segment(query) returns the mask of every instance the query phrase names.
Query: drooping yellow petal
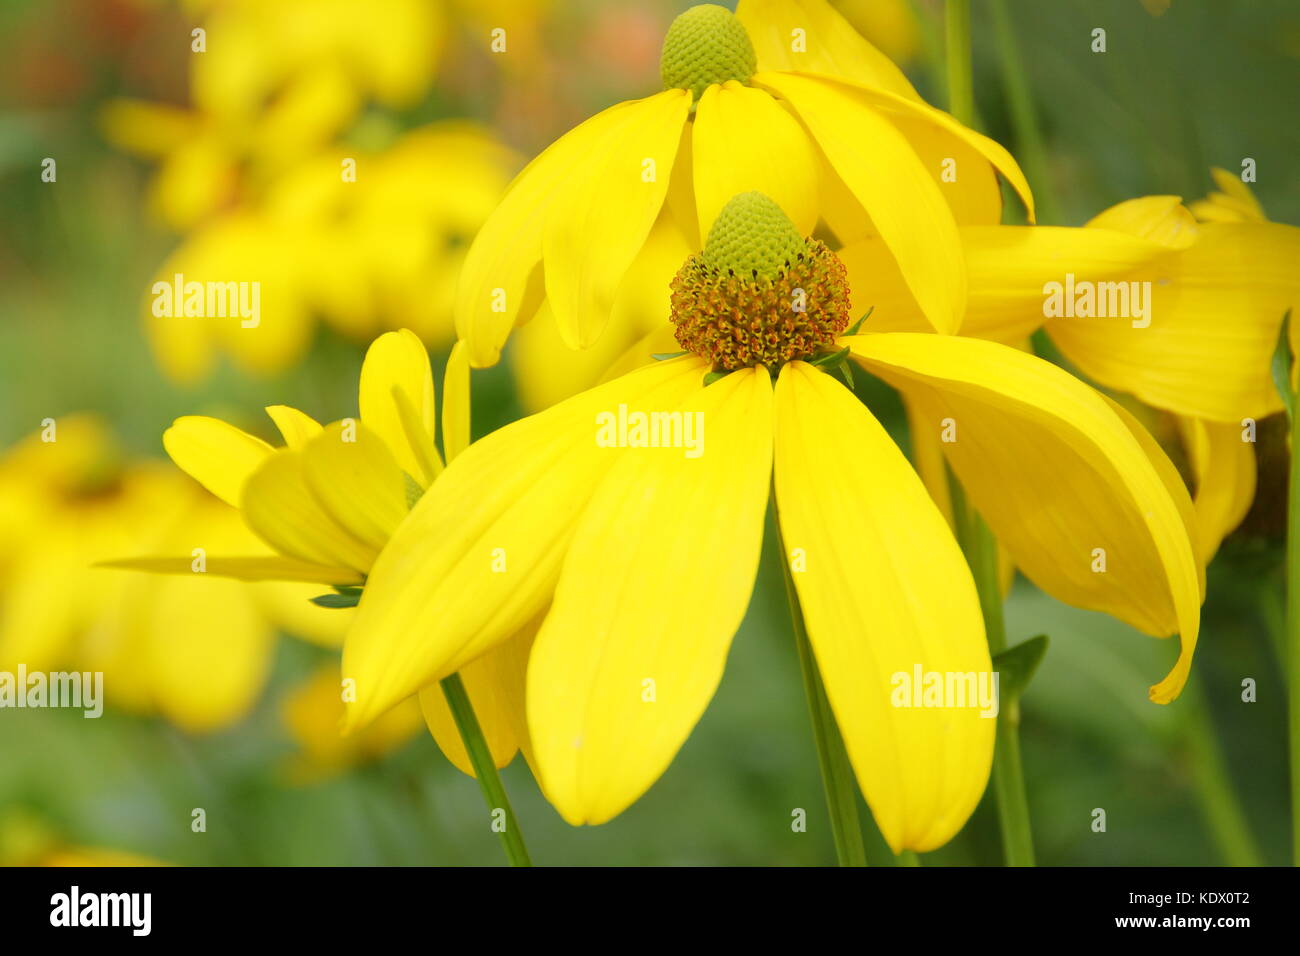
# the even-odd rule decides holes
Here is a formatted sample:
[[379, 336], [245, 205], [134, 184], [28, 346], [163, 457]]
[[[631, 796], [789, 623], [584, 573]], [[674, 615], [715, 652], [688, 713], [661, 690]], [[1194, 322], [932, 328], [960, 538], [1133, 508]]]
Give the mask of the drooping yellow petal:
[[163, 444], [170, 457], [180, 468], [218, 497], [229, 504], [239, 508], [244, 482], [274, 450], [267, 443], [223, 421], [203, 416], [185, 416], [177, 419], [163, 434]]
[[246, 523], [259, 537], [277, 551], [305, 562], [354, 570], [363, 573], [371, 567], [379, 548], [360, 540], [339, 524], [321, 505], [309, 487], [304, 472], [303, 453], [285, 449], [270, 456], [245, 482], [241, 507]]
[[893, 333], [843, 338], [865, 368], [897, 387], [932, 421], [951, 420], [956, 435], [942, 447], [975, 506], [1027, 576], [1049, 593], [1075, 606], [1105, 611], [1152, 635], [1181, 634], [1181, 651], [1173, 671], [1151, 691], [1153, 700], [1165, 704], [1177, 696], [1187, 677], [1199, 627], [1200, 581], [1186, 522], [1146, 450], [1098, 393], [1052, 364], [1005, 346], [981, 340], [910, 333]]
[[[1021, 169], [1009, 152], [997, 142], [966, 127], [949, 114], [921, 102], [867, 85], [857, 83], [843, 87], [854, 90], [858, 99], [878, 110], [900, 129], [910, 141], [914, 135], [927, 146], [925, 153], [933, 158], [959, 159], [959, 164], [952, 170], [959, 184], [963, 177], [986, 172], [961, 161], [977, 156], [1006, 178], [1025, 206], [1029, 222], [1034, 223], [1035, 211], [1032, 193]], [[946, 140], [954, 147], [945, 151], [933, 149], [937, 142]], [[963, 203], [956, 203], [955, 208], [962, 208]], [[755, 82], [763, 82], [763, 77], [758, 77]]]
[[574, 397], [546, 411], [506, 426], [468, 447], [431, 486], [400, 527], [373, 568], [344, 652], [344, 675], [356, 681], [357, 699], [349, 708], [349, 727], [365, 724], [394, 703], [453, 672], [523, 628], [550, 600], [563, 552], [592, 489], [623, 452], [619, 447], [603, 447], [596, 441], [601, 413], [620, 414], [620, 406], [648, 411], [674, 408], [699, 382], [705, 367], [700, 359], [686, 358], [646, 368]]
[[1145, 315], [1119, 314], [1108, 304], [1108, 317], [1065, 316], [1051, 319], [1046, 327], [1054, 342], [1083, 372], [1100, 383], [1132, 394], [1149, 404], [1174, 413], [1237, 424], [1244, 418], [1262, 418], [1282, 407], [1269, 373], [1283, 314], [1300, 303], [1300, 280], [1294, 264], [1300, 260], [1300, 229], [1271, 223], [1202, 223], [1198, 241], [1184, 250], [1172, 250], [1127, 278], [1140, 284], [1126, 291], [1145, 300]]
[[615, 294], [663, 207], [682, 131], [691, 103], [691, 93], [674, 88], [628, 105], [619, 124], [590, 146], [590, 151], [577, 161], [555, 195], [542, 236], [546, 294], [562, 337], [573, 348], [587, 348], [603, 331], [613, 310]]
[[[500, 204], [479, 230], [465, 258], [456, 295], [455, 314], [457, 336], [466, 343], [470, 365], [481, 368], [493, 365], [499, 358], [500, 350], [513, 327], [530, 319], [540, 302], [543, 290], [540, 264], [548, 210], [583, 165], [600, 149], [610, 150], [606, 157], [628, 154], [631, 150], [609, 145], [614, 133], [624, 127], [628, 114], [639, 104], [624, 102], [598, 113], [554, 142], [516, 177]], [[668, 182], [673, 162], [658, 163], [664, 185]], [[635, 157], [638, 184], [643, 154]], [[674, 151], [683, 131], [679, 122]]]
[[352, 536], [379, 553], [408, 512], [405, 476], [385, 442], [362, 422], [350, 427], [343, 423], [332, 423], [307, 444], [302, 451], [302, 472], [309, 490], [326, 513]]
[[1204, 564], [1211, 560], [1225, 537], [1243, 521], [1254, 499], [1257, 477], [1252, 428], [1242, 423], [1222, 423], [1179, 417], [1177, 421], [1193, 472], [1195, 491], [1194, 501], [1198, 530], [1198, 556]]
[[558, 812], [571, 824], [604, 823], [640, 797], [665, 770], [707, 706], [721, 678], [729, 646], [748, 605], [758, 565], [771, 472], [772, 406], [770, 378], [765, 369], [744, 369], [692, 394], [682, 405], [682, 435], [693, 426], [699, 447], [632, 448], [605, 478], [584, 513], [566, 557], [552, 607], [538, 635], [529, 665], [527, 707], [541, 785]]
[[196, 556], [184, 557], [146, 557], [117, 559], [101, 562], [95, 566], [181, 575], [202, 573], [246, 581], [294, 581], [333, 585], [360, 584], [364, 578], [355, 570], [311, 563], [278, 556], [227, 557], [221, 556], [205, 556], [203, 560], [204, 571], [196, 571]]
[[[525, 684], [529, 655], [540, 619], [528, 625], [522, 632], [463, 667], [459, 672], [475, 713], [498, 768], [508, 765], [520, 748], [531, 762], [525, 711]], [[454, 766], [471, 777], [476, 776], [440, 683], [432, 683], [419, 692], [419, 700], [426, 724], [442, 752]]]
[[[1065, 284], [1067, 272], [1090, 282], [1117, 281], [1131, 277], [1136, 269], [1156, 263], [1168, 250], [1156, 243], [1112, 230], [1091, 228], [987, 226], [960, 229], [968, 276], [968, 296], [961, 334], [1017, 345], [1044, 323], [1048, 283]], [[871, 238], [848, 245], [837, 253], [848, 272], [853, 315], [858, 316], [875, 307], [863, 329], [871, 331], [925, 331], [928, 326], [882, 240]]]
[[444, 376], [443, 405], [442, 413], [443, 443], [446, 460], [450, 461], [461, 453], [470, 444], [471, 406], [470, 373], [466, 346], [458, 341], [453, 347], [448, 359]]
[[[383, 334], [369, 346], [361, 371], [358, 397], [361, 421], [386, 443], [402, 470], [417, 479], [425, 475], [417, 445], [426, 438], [431, 446], [436, 427], [435, 406], [435, 389], [427, 351], [414, 332], [404, 329]], [[417, 434], [409, 437], [393, 389], [402, 393], [418, 416]]]
[[992, 691], [990, 659], [974, 582], [948, 525], [899, 449], [878, 422], [840, 383], [803, 362], [793, 362], [783, 369], [776, 388], [775, 477], [779, 520], [809, 636], [831, 704], [861, 788], [891, 849], [931, 850], [948, 841], [962, 826], [982, 796], [990, 769], [996, 722], [974, 694], [959, 706], [913, 706], [910, 683], [920, 674], [969, 675], [972, 692], [982, 678]]
[[708, 87], [700, 98], [692, 130], [692, 154], [696, 204], [700, 234], [706, 238], [717, 214], [733, 196], [753, 190], [765, 194], [779, 205], [801, 235], [811, 235], [818, 222], [818, 166], [814, 148], [799, 123], [768, 94], [733, 81]]
[[266, 410], [290, 449], [299, 449], [310, 439], [320, 433], [322, 426], [308, 415], [293, 407], [284, 405], [266, 406]]
[[825, 79], [787, 74], [760, 74], [753, 80], [783, 97], [807, 127], [833, 169], [868, 215], [899, 267], [902, 277], [927, 320], [940, 332], [953, 333], [960, 325], [966, 297], [966, 267], [954, 217], [933, 178], [899, 131], [854, 89]]
[[825, 0], [741, 0], [735, 13], [751, 38], [760, 70], [788, 70], [842, 77], [919, 101], [919, 96], [898, 66], [866, 40]]

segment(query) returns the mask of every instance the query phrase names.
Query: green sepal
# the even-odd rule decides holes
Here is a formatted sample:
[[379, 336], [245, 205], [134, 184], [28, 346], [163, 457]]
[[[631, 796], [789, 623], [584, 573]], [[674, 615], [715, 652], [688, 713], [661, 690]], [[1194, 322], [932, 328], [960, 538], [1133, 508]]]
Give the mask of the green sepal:
[[866, 320], [874, 311], [874, 304], [857, 321], [842, 334], [845, 335], [857, 335], [861, 327]]
[[856, 391], [854, 382], [852, 372], [847, 362], [844, 362], [835, 367], [835, 371], [842, 377], [850, 391]]
[[335, 586], [335, 594], [324, 594], [309, 599], [311, 603], [321, 607], [330, 608], [350, 608], [358, 605], [362, 592], [362, 588], [357, 586]]
[[652, 353], [652, 358], [656, 361], [665, 361], [684, 356], [690, 353], [686, 351], [677, 351], [679, 352], [665, 353]]
[[1282, 401], [1288, 420], [1293, 416], [1294, 395], [1291, 389], [1291, 357], [1289, 338], [1290, 309], [1284, 315], [1271, 364], [1273, 383]]
[[703, 386], [707, 387], [712, 384], [731, 374], [733, 370], [714, 370], [705, 374], [703, 378]]
[[809, 360], [809, 364], [822, 368], [836, 367], [842, 365], [848, 357], [850, 350], [847, 346], [835, 352], [823, 354]]
[[1002, 700], [1008, 702], [1018, 699], [1028, 685], [1047, 651], [1049, 640], [1048, 635], [1039, 635], [997, 654], [993, 658], [993, 669], [1001, 674], [999, 681], [999, 693]]

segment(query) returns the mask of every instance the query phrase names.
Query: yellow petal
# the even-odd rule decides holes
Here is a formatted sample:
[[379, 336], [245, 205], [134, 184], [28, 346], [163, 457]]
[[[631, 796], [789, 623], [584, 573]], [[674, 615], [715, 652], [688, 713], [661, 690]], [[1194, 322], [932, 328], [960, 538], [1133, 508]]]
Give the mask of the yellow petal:
[[1199, 626], [1200, 582], [1186, 520], [1143, 446], [1100, 394], [1052, 364], [1011, 348], [981, 340], [907, 333], [850, 337], [844, 340], [867, 369], [901, 390], [932, 421], [952, 420], [956, 439], [942, 446], [971, 500], [1023, 572], [1045, 591], [1072, 605], [1106, 612], [1152, 635], [1181, 634], [1181, 651], [1173, 671], [1152, 690], [1152, 699], [1165, 704], [1177, 696], [1187, 676]]
[[448, 462], [461, 453], [470, 444], [471, 406], [470, 373], [465, 344], [457, 342], [453, 347], [448, 359], [444, 375], [443, 407], [442, 414], [444, 453]]
[[1153, 241], [1169, 248], [1186, 248], [1195, 242], [1199, 234], [1197, 223], [1191, 214], [1182, 204], [1179, 196], [1156, 195], [1136, 198], [1116, 204], [1089, 220], [1085, 227], [1110, 229]]
[[360, 540], [343, 528], [321, 505], [309, 488], [304, 472], [302, 452], [283, 450], [268, 457], [245, 483], [241, 507], [247, 525], [276, 551], [305, 562], [354, 570], [364, 574], [376, 557], [379, 548]]
[[299, 410], [290, 406], [282, 405], [266, 406], [266, 411], [276, 425], [289, 449], [299, 449], [310, 439], [320, 433], [322, 426], [312, 418]]
[[[470, 365], [479, 368], [494, 365], [512, 328], [530, 319], [541, 300], [542, 282], [539, 266], [548, 210], [578, 169], [623, 126], [629, 113], [639, 104], [624, 102], [598, 113], [554, 142], [516, 177], [500, 204], [479, 230], [466, 256], [456, 294], [455, 318], [458, 337], [466, 343]], [[672, 161], [661, 170], [663, 183], [668, 183]], [[640, 156], [636, 160], [639, 181]]]
[[[436, 426], [434, 385], [428, 355], [423, 344], [414, 333], [404, 329], [379, 336], [368, 348], [361, 372], [358, 397], [361, 421], [386, 443], [403, 471], [417, 479], [425, 474], [417, 447], [426, 438], [431, 446]], [[403, 394], [417, 414], [416, 434], [409, 437], [394, 395], [394, 388]]]
[[1249, 440], [1243, 423], [1221, 423], [1178, 417], [1178, 424], [1192, 469], [1195, 487], [1194, 501], [1198, 531], [1198, 556], [1204, 564], [1211, 560], [1225, 537], [1244, 520], [1254, 499], [1257, 476], [1253, 439]]
[[[1053, 227], [973, 226], [959, 230], [968, 274], [968, 295], [961, 334], [1016, 345], [1044, 324], [1045, 283], [1064, 283], [1067, 272], [1090, 282], [1114, 281], [1128, 276], [1138, 268], [1155, 263], [1168, 250], [1154, 242], [1107, 229]], [[864, 328], [870, 331], [925, 331], [929, 327], [890, 254], [878, 237], [854, 243], [837, 252], [848, 273], [853, 315], [858, 316], [875, 307]]]
[[613, 308], [615, 294], [663, 207], [683, 125], [691, 104], [691, 93], [674, 88], [629, 105], [619, 124], [590, 146], [590, 153], [575, 163], [553, 201], [542, 236], [546, 293], [562, 337], [572, 348], [586, 348], [594, 342], [606, 326]]
[[1262, 418], [1280, 409], [1280, 400], [1272, 383], [1270, 369], [1283, 314], [1300, 303], [1300, 282], [1294, 264], [1300, 260], [1300, 229], [1271, 223], [1204, 223], [1195, 244], [1183, 250], [1172, 250], [1125, 278], [1150, 284], [1137, 290], [1149, 289], [1146, 317], [1062, 317], [1050, 319], [1046, 329], [1065, 355], [1090, 377], [1103, 384], [1133, 394], [1152, 406], [1177, 413], [1227, 423], [1239, 423], [1244, 418]]
[[977, 681], [992, 670], [975, 585], [948, 525], [903, 455], [879, 423], [841, 384], [805, 363], [793, 362], [783, 369], [777, 386], [775, 475], [778, 515], [808, 633], [831, 705], [862, 790], [891, 849], [931, 850], [948, 841], [964, 824], [984, 791], [991, 763], [996, 721], [976, 706], [915, 707], [896, 704], [900, 673], [911, 681], [915, 673], [971, 674]]
[[[529, 654], [540, 620], [533, 622], [522, 632], [468, 664], [459, 672], [479, 723], [498, 768], [507, 766], [521, 747], [529, 758], [525, 717], [525, 683]], [[472, 777], [476, 776], [440, 683], [434, 683], [420, 691], [419, 700], [426, 724], [442, 752], [457, 769]]]
[[[843, 84], [843, 89], [853, 89], [860, 101], [878, 110], [897, 126], [904, 136], [918, 148], [918, 152], [932, 160], [955, 159], [958, 163], [954, 170], [958, 183], [974, 174], [984, 176], [990, 165], [1007, 179], [1025, 206], [1029, 222], [1034, 223], [1035, 209], [1032, 194], [1022, 171], [1010, 153], [997, 142], [970, 129], [945, 112], [918, 101], [886, 91], [856, 84]], [[939, 173], [943, 168], [936, 163], [928, 167], [933, 175]], [[955, 201], [954, 209], [969, 208], [968, 202]], [[997, 218], [990, 220], [983, 216], [973, 222], [997, 223]], [[936, 149], [939, 143], [951, 144], [945, 149]], [[755, 82], [762, 84], [766, 77], [757, 77]], [[955, 183], [944, 183], [945, 191]], [[978, 157], [973, 165], [969, 160]]]
[[342, 423], [332, 423], [307, 444], [302, 452], [302, 472], [309, 490], [329, 516], [352, 536], [377, 552], [382, 549], [408, 512], [406, 479], [385, 442], [362, 422], [350, 427]]
[[[746, 29], [754, 46], [760, 70], [788, 70], [842, 77], [919, 101], [919, 97], [898, 66], [855, 31], [839, 12], [824, 0], [741, 0], [735, 14]], [[804, 41], [801, 49], [794, 45], [796, 37]]]
[[399, 528], [373, 568], [344, 652], [344, 675], [356, 681], [357, 701], [349, 706], [349, 727], [364, 724], [398, 701], [453, 672], [523, 628], [548, 602], [574, 525], [595, 484], [617, 460], [622, 450], [597, 445], [598, 414], [618, 412], [621, 403], [633, 410], [672, 409], [699, 383], [705, 367], [700, 359], [686, 358], [649, 367], [574, 397], [549, 410], [506, 426], [470, 446], [432, 485]]
[[718, 213], [729, 200], [740, 193], [757, 190], [777, 202], [802, 236], [812, 235], [818, 220], [818, 174], [816, 153], [799, 123], [766, 92], [732, 82], [708, 87], [699, 100], [692, 132], [694, 183], [700, 234], [706, 238]]
[[902, 277], [927, 320], [940, 332], [954, 332], [960, 325], [966, 297], [966, 268], [956, 224], [942, 193], [907, 141], [886, 118], [862, 100], [859, 91], [823, 79], [776, 73], [762, 74], [754, 80], [781, 95], [805, 124], [835, 172], [868, 215], [900, 269]]
[[541, 784], [550, 801], [570, 824], [604, 823], [640, 797], [665, 770], [707, 706], [721, 678], [729, 646], [748, 605], [758, 565], [771, 472], [773, 407], [767, 370], [744, 369], [696, 392], [679, 407], [693, 420], [703, 442], [696, 456], [679, 447], [631, 449], [604, 479], [584, 513], [566, 557], [552, 607], [538, 635], [529, 666], [527, 708]]
[[169, 455], [178, 466], [219, 498], [239, 508], [244, 482], [274, 450], [267, 443], [223, 421], [201, 416], [185, 416], [177, 419], [163, 434], [163, 444]]
[[[364, 577], [354, 570], [310, 563], [277, 556], [227, 557], [218, 556], [205, 556], [203, 561], [205, 569], [202, 573], [246, 581], [292, 581], [318, 583], [324, 585], [360, 584]], [[170, 574], [197, 574], [195, 566], [197, 556], [184, 557], [146, 557], [117, 559], [96, 563], [101, 567], [145, 571]]]

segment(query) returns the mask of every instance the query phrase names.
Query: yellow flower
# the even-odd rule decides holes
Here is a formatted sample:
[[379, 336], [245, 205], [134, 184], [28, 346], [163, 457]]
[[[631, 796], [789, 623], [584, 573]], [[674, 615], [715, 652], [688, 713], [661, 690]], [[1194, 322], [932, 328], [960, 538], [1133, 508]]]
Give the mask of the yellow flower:
[[[897, 674], [987, 674], [990, 663], [974, 581], [943, 517], [897, 446], [871, 414], [842, 384], [811, 363], [840, 349], [930, 413], [951, 418], [959, 432], [949, 458], [975, 505], [1025, 572], [1049, 592], [1075, 605], [1105, 611], [1155, 634], [1182, 634], [1175, 668], [1150, 693], [1158, 703], [1175, 698], [1186, 679], [1199, 625], [1199, 580], [1184, 521], [1190, 506], [1166, 459], [1149, 457], [1149, 439], [1095, 392], [1055, 366], [1012, 348], [970, 338], [910, 333], [843, 335], [850, 315], [842, 268], [822, 243], [802, 237], [771, 200], [749, 193], [724, 208], [702, 253], [689, 259], [674, 283], [673, 314], [679, 340], [699, 353], [651, 364], [512, 424], [472, 445], [422, 498], [375, 563], [344, 649], [344, 674], [357, 682], [348, 724], [358, 728], [416, 689], [458, 670], [543, 615], [529, 662], [526, 703], [536, 771], [549, 800], [572, 824], [605, 822], [630, 805], [661, 775], [704, 711], [721, 677], [729, 646], [750, 601], [771, 488], [812, 647], [862, 791], [892, 849], [932, 850], [957, 832], [985, 790], [995, 726], [970, 707], [896, 707]], [[735, 364], [739, 369], [704, 387], [706, 371]], [[1107, 573], [1095, 573], [1098, 548], [1108, 557]]]
[[391, 107], [409, 107], [428, 88], [437, 65], [444, 28], [439, 5], [419, 0], [374, 0], [360, 17], [351, 0], [233, 0], [203, 12], [204, 51], [191, 56], [192, 110], [132, 99], [112, 99], [101, 117], [107, 138], [119, 147], [160, 161], [160, 170], [151, 188], [151, 206], [164, 222], [181, 232], [193, 227], [246, 192], [328, 146], [370, 99]]
[[[1084, 228], [991, 226], [961, 229], [969, 276], [969, 299], [962, 333], [1017, 345], [1042, 326], [1062, 353], [1089, 378], [1175, 416], [1196, 485], [1197, 551], [1203, 563], [1211, 559], [1223, 537], [1243, 519], [1254, 494], [1253, 422], [1282, 408], [1269, 371], [1284, 313], [1300, 302], [1300, 281], [1294, 266], [1300, 255], [1300, 228], [1263, 221], [1259, 207], [1241, 181], [1218, 169], [1214, 175], [1224, 192], [1193, 206], [1205, 221], [1198, 223], [1176, 196], [1150, 196], [1123, 202], [1097, 215]], [[923, 314], [877, 241], [867, 240], [841, 250], [858, 308], [875, 307], [867, 326], [878, 331], [925, 329]], [[936, 444], [938, 422], [928, 421], [914, 432]], [[1074, 306], [1087, 298], [1093, 303], [1086, 310]], [[932, 472], [932, 488], [941, 486], [940, 476]]]
[[[20, 663], [30, 672], [72, 669], [103, 673], [106, 705], [157, 714], [191, 733], [220, 729], [242, 718], [251, 709], [269, 674], [277, 624], [307, 637], [338, 643], [342, 636], [337, 624], [328, 634], [321, 626], [325, 611], [307, 606], [299, 585], [196, 581], [196, 575], [159, 582], [93, 569], [94, 562], [145, 548], [192, 548], [195, 540], [249, 547], [257, 542], [227, 509], [169, 466], [125, 458], [107, 427], [93, 415], [69, 415], [52, 421], [9, 451], [0, 462], [0, 553], [0, 668], [12, 673]], [[293, 614], [284, 613], [290, 597], [295, 600]]]
[[[197, 416], [180, 417], [162, 436], [173, 462], [233, 509], [274, 554], [234, 555], [204, 554], [204, 577], [307, 582], [338, 586], [363, 585], [373, 562], [412, 506], [444, 469], [435, 443], [435, 393], [428, 355], [414, 332], [402, 330], [381, 335], [369, 348], [361, 371], [358, 396], [360, 416], [323, 426], [297, 408], [271, 405], [266, 409], [287, 444], [279, 449], [219, 419]], [[521, 744], [523, 665], [532, 636], [522, 626], [516, 639], [461, 672], [497, 764], [505, 767]], [[435, 684], [421, 693], [421, 705], [433, 735], [449, 759], [467, 773], [473, 773], [441, 690]], [[444, 401], [444, 447], [451, 457], [468, 443], [468, 388], [466, 383], [450, 389]], [[113, 561], [112, 566], [196, 577], [192, 557], [152, 557]], [[449, 362], [449, 378], [458, 381], [468, 372], [457, 349]], [[341, 701], [347, 695], [347, 684], [335, 688]]]
[[[896, 66], [853, 31], [825, 0], [742, 0], [736, 15], [715, 5], [695, 6], [675, 19], [665, 38], [661, 62], [664, 91], [608, 108], [561, 137], [526, 167], [476, 238], [467, 257], [456, 298], [456, 326], [474, 367], [493, 365], [512, 327], [526, 323], [546, 304], [566, 345], [585, 349], [598, 341], [629, 282], [643, 282], [635, 267], [664, 261], [642, 250], [675, 242], [694, 249], [731, 196], [753, 189], [770, 195], [805, 235], [824, 222], [842, 243], [878, 234], [934, 327], [951, 333], [960, 322], [965, 300], [965, 271], [957, 228], [959, 223], [998, 221], [1001, 200], [994, 170], [1006, 176], [1032, 210], [1031, 196], [1018, 166], [1003, 148], [924, 103]], [[653, 277], [659, 289], [671, 278], [671, 270]]]
[[[253, 373], [271, 374], [295, 363], [309, 347], [317, 316], [349, 338], [366, 339], [385, 329], [408, 327], [434, 346], [451, 341], [454, 282], [470, 239], [500, 199], [518, 159], [486, 131], [470, 123], [445, 122], [415, 129], [379, 151], [331, 148], [265, 185], [260, 198], [216, 216], [188, 235], [159, 268], [142, 306], [147, 330], [159, 364], [171, 379], [189, 384], [209, 375], [220, 349]], [[178, 275], [184, 282], [257, 283], [258, 314], [249, 318], [232, 307], [215, 316], [205, 303], [189, 316], [181, 307], [188, 295], [174, 295]], [[355, 183], [342, 180], [345, 160], [356, 163]]]
[[280, 706], [282, 720], [298, 749], [286, 763], [285, 770], [292, 782], [305, 784], [329, 777], [356, 765], [382, 757], [406, 742], [423, 724], [420, 707], [414, 697], [402, 702], [360, 733], [344, 737], [338, 730], [345, 711], [340, 692], [341, 682], [337, 663], [322, 665], [290, 692]]

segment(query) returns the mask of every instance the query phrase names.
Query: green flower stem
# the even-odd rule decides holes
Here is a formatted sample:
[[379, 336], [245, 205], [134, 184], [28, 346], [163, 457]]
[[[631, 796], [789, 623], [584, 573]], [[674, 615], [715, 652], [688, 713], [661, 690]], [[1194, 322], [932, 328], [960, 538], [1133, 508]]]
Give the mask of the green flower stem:
[[453, 674], [440, 683], [472, 765], [489, 811], [504, 810], [506, 821], [505, 829], [500, 833], [501, 843], [511, 866], [532, 866], [516, 819], [466, 690], [458, 674]]
[[774, 505], [773, 514], [795, 640], [798, 652], [835, 846], [839, 865], [846, 867], [866, 867], [867, 863], [857, 805], [856, 782], [841, 735], [832, 712], [808, 637], [778, 516]]
[[1223, 753], [1218, 742], [1205, 695], [1199, 680], [1194, 674], [1186, 685], [1180, 698], [1184, 719], [1185, 744], [1198, 798], [1212, 836], [1225, 862], [1231, 866], [1262, 866], [1262, 856], [1251, 832], [1246, 814], [1229, 780]]
[[1286, 617], [1285, 666], [1289, 691], [1289, 740], [1293, 863], [1300, 867], [1300, 460], [1300, 409], [1291, 418], [1290, 426], [1291, 456], [1289, 482], [1286, 557], [1287, 600]]
[[974, 104], [972, 82], [970, 29], [970, 0], [947, 0], [945, 10], [945, 35], [947, 78], [948, 112], [964, 125], [974, 127]]
[[1015, 133], [1019, 158], [1034, 195], [1039, 223], [1051, 224], [1060, 222], [1060, 214], [1051, 185], [1044, 141], [1014, 27], [1005, 0], [990, 0], [993, 26], [999, 49], [1002, 81]]
[[[1035, 860], [1019, 739], [1019, 700], [1013, 697], [1001, 701], [998, 715], [992, 777], [1006, 866], [1035, 866]], [[950, 472], [949, 483], [958, 539], [966, 555], [978, 592], [990, 654], [996, 655], [1006, 649], [1007, 644], [998, 569], [998, 556], [996, 540], [980, 516], [968, 505], [961, 485]]]

